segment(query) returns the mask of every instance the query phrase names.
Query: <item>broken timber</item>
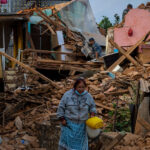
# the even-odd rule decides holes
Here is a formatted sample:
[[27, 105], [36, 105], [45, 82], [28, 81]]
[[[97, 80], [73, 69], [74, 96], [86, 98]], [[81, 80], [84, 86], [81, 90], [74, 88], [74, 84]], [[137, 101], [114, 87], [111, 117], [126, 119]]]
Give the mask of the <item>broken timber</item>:
[[85, 56], [83, 54], [77, 53], [72, 53], [57, 51], [53, 51], [45, 50], [31, 49], [26, 49], [22, 52], [25, 53], [31, 53], [29, 52], [37, 53], [50, 54], [59, 54], [63, 55], [76, 56]]
[[[27, 41], [30, 41], [31, 47], [31, 48], [35, 49], [35, 46], [31, 37], [28, 31], [27, 33], [26, 31]], [[28, 47], [28, 46], [27, 45], [27, 47]]]
[[85, 63], [79, 62], [75, 62], [71, 61], [73, 62], [64, 61], [50, 60], [46, 59], [48, 60], [44, 59], [37, 59], [37, 62], [40, 63], [51, 63], [60, 64], [64, 64], [77, 65], [89, 65], [93, 66], [97, 65], [97, 63], [89, 62]]
[[131, 54], [130, 56], [127, 52], [124, 52], [126, 51], [122, 48], [116, 43], [111, 39], [108, 41], [116, 48], [129, 60], [136, 66], [138, 66], [139, 65], [137, 61], [135, 59], [134, 60], [132, 56], [131, 58]]
[[24, 68], [28, 70], [34, 74], [38, 75], [40, 77], [44, 80], [50, 83], [52, 86], [57, 87], [55, 83], [51, 80], [37, 71], [27, 65], [25, 65], [25, 64], [10, 56], [3, 52], [0, 52], [0, 55], [2, 55], [9, 59], [9, 60], [14, 62]]
[[45, 23], [47, 27], [52, 34], [53, 35], [55, 35], [56, 34], [49, 24], [47, 23]]
[[109, 107], [104, 105], [97, 102], [95, 102], [96, 106], [106, 109], [112, 111], [114, 111], [114, 108]]
[[[126, 54], [129, 55], [141, 44], [142, 44], [143, 40], [144, 42], [150, 34], [150, 32], [148, 32], [144, 37], [129, 49]], [[114, 68], [118, 65], [122, 63], [126, 58], [126, 56], [122, 55], [117, 61], [108, 68], [108, 71], [113, 71]]]
[[111, 150], [118, 144], [119, 144], [122, 139], [126, 136], [126, 133], [119, 133], [108, 145], [108, 143], [101, 148], [101, 150]]

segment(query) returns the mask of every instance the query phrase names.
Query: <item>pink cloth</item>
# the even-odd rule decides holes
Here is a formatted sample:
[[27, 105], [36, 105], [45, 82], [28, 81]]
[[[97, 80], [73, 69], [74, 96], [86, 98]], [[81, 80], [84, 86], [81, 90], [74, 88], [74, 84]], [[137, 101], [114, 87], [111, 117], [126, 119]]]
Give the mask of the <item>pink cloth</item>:
[[1, 4], [7, 4], [7, 0], [1, 0]]
[[[144, 35], [150, 31], [150, 12], [148, 10], [140, 9], [132, 9], [125, 17], [125, 22], [123, 27], [121, 28], [115, 28], [114, 31], [114, 41], [120, 46], [131, 46], [137, 43]], [[132, 36], [128, 36], [128, 32], [131, 27], [133, 31], [133, 35]]]

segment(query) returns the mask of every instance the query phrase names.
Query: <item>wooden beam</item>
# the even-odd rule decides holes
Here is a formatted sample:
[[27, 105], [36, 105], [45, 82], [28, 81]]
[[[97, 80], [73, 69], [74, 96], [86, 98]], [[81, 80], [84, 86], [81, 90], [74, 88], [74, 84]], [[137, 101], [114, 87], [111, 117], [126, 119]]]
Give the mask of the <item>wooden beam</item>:
[[147, 131], [150, 131], [150, 124], [146, 121], [140, 117], [138, 117], [137, 122], [143, 126]]
[[112, 150], [116, 145], [120, 143], [122, 139], [126, 136], [126, 133], [119, 133], [108, 145], [108, 143], [100, 150]]
[[88, 69], [80, 67], [76, 67], [67, 65], [61, 65], [59, 68], [59, 70], [67, 70], [74, 71], [83, 72], [88, 71]]
[[116, 110], [115, 109], [104, 105], [97, 102], [95, 102], [96, 106], [106, 109], [112, 111]]
[[44, 50], [32, 49], [25, 49], [23, 52], [23, 53], [27, 53], [32, 52], [39, 53], [52, 54], [59, 54], [64, 55], [77, 56], [85, 56], [83, 54], [77, 53], [73, 53], [72, 51], [72, 53], [57, 51]]
[[49, 29], [48, 28], [44, 30], [41, 34], [42, 35], [44, 35]]
[[123, 54], [124, 56], [136, 66], [139, 66], [139, 64], [134, 58], [133, 60], [133, 56], [132, 58], [128, 53], [125, 52], [123, 48], [122, 48], [116, 43], [111, 39], [109, 39], [109, 42]]
[[150, 93], [149, 86], [150, 88], [150, 86], [149, 82], [141, 78], [140, 81], [140, 89], [141, 91], [146, 93]]
[[45, 25], [48, 27], [49, 31], [53, 34], [51, 35], [56, 35], [56, 34], [49, 24], [45, 22]]
[[25, 39], [25, 47], [28, 48], [28, 23], [25, 23], [26, 27], [26, 31], [24, 32], [26, 32]]
[[0, 56], [0, 78], [3, 78], [3, 74], [2, 63], [2, 56]]
[[34, 74], [38, 75], [40, 77], [44, 80], [50, 83], [52, 86], [56, 87], [58, 86], [54, 83], [56, 82], [54, 82], [45, 76], [43, 75], [39, 72], [35, 70], [27, 65], [25, 65], [25, 64], [10, 56], [3, 52], [0, 52], [0, 55], [2, 55], [9, 59], [10, 61], [14, 62], [27, 70], [28, 70]]
[[[40, 21], [36, 24], [38, 25], [44, 22], [46, 20], [44, 20], [44, 19]], [[52, 17], [53, 15], [54, 14], [50, 15], [47, 17]]]
[[28, 31], [26, 34], [29, 41], [30, 41], [31, 47], [33, 49], [35, 49], [35, 46], [31, 37]]
[[99, 65], [99, 63], [87, 62], [86, 63], [76, 62], [70, 61], [72, 62], [66, 61], [50, 60], [48, 58], [47, 60], [45, 59], [37, 59], [36, 62], [39, 63], [47, 63], [60, 64], [64, 64], [77, 65], [90, 65], [94, 66]]
[[[141, 43], [142, 45], [143, 40], [144, 42], [150, 34], [150, 32], [147, 33], [147, 34], [143, 36], [141, 40], [139, 41], [134, 45], [127, 51], [127, 54], [131, 54]], [[115, 62], [113, 63], [115, 64], [113, 64], [106, 70], [111, 71], [116, 67], [116, 66], [123, 62], [126, 58], [124, 55], [122, 56]]]
[[55, 22], [46, 15], [37, 7], [36, 10], [35, 10], [38, 15], [43, 18], [45, 22], [52, 24], [57, 26], [57, 23]]
[[129, 93], [129, 90], [127, 89], [123, 90], [119, 90], [115, 92], [104, 93], [107, 95], [111, 95], [116, 96], [124, 94]]
[[68, 70], [72, 71], [70, 70], [80, 72], [85, 72], [90, 70], [91, 71], [99, 71], [99, 68], [98, 67], [96, 68], [91, 67], [91, 68], [82, 67], [78, 66], [67, 65], [65, 64], [66, 65], [57, 64], [59, 65], [53, 64], [54, 65], [50, 64], [41, 65], [43, 64], [40, 65], [36, 65], [35, 63], [34, 67], [38, 69], [53, 70], [59, 70], [59, 71], [64, 70]]

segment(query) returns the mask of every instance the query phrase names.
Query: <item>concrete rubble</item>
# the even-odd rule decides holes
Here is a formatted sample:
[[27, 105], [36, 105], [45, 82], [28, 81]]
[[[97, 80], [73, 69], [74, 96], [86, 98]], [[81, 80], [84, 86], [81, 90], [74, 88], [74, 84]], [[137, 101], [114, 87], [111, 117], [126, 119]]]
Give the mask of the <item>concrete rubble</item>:
[[[116, 43], [112, 34], [106, 38], [110, 49], [109, 54], [115, 46], [119, 51], [119, 56], [109, 64], [105, 59], [108, 55], [102, 57], [96, 62], [89, 62], [82, 53], [81, 50], [87, 41], [84, 33], [75, 31], [56, 15], [59, 12], [55, 11], [52, 15], [48, 16], [45, 14], [41, 8], [36, 7], [31, 9], [19, 11], [18, 14], [24, 14], [30, 18], [35, 12], [42, 20], [35, 25], [47, 26], [42, 32], [44, 36], [46, 33], [55, 35], [58, 30], [61, 30], [65, 36], [63, 44], [58, 46], [54, 47], [55, 51], [41, 50], [36, 49], [36, 47], [30, 35], [26, 32], [26, 47], [20, 56], [20, 60], [10, 56], [4, 52], [0, 52], [1, 55], [6, 57], [15, 64], [14, 67], [5, 70], [4, 79], [4, 91], [0, 93], [0, 149], [5, 150], [21, 150], [25, 149], [30, 150], [49, 150], [47, 149], [57, 150], [60, 131], [60, 123], [56, 116], [56, 112], [62, 96], [67, 91], [72, 88], [75, 80], [80, 77], [84, 77], [87, 84], [87, 90], [93, 97], [95, 101], [97, 109], [97, 115], [104, 120], [104, 126], [102, 135], [97, 139], [89, 144], [91, 150], [99, 150], [97, 149], [107, 150], [111, 149], [116, 150], [150, 150], [150, 127], [149, 104], [150, 82], [150, 64], [141, 62], [136, 54], [131, 55], [132, 52], [137, 52], [138, 47], [148, 49], [140, 46], [149, 42], [149, 38], [150, 32], [146, 33], [127, 50]], [[57, 80], [52, 80], [41, 72], [40, 68], [47, 71], [52, 70], [56, 70], [60, 73], [61, 70], [66, 70], [70, 72], [66, 76]], [[71, 53], [57, 50], [64, 44], [68, 49], [71, 49]], [[149, 2], [146, 6], [141, 4], [138, 9], [149, 9], [150, 5]], [[69, 59], [66, 60], [58, 59], [59, 55], [68, 55]], [[51, 54], [56, 54], [55, 60]], [[73, 3], [69, 2], [69, 4], [60, 7], [64, 7]], [[148, 110], [147, 112], [142, 110]]]

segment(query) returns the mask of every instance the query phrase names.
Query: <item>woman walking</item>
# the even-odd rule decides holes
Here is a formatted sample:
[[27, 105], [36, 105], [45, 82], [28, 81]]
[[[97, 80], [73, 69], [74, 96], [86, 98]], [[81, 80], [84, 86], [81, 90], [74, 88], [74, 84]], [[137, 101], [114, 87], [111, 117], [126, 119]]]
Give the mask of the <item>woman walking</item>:
[[85, 80], [80, 78], [79, 80], [78, 78], [74, 84], [74, 88], [66, 92], [63, 96], [60, 102], [57, 113], [58, 116], [61, 121], [61, 134], [59, 144], [59, 150], [88, 150], [88, 139], [86, 131], [86, 126], [85, 121], [88, 119], [89, 115], [92, 117], [95, 115], [96, 111], [95, 104], [93, 99], [91, 95], [85, 90], [86, 86], [86, 84]]

